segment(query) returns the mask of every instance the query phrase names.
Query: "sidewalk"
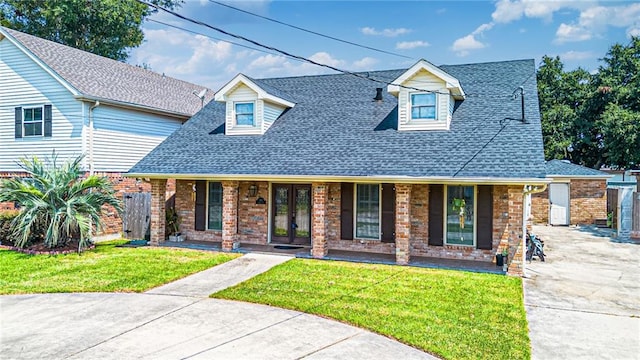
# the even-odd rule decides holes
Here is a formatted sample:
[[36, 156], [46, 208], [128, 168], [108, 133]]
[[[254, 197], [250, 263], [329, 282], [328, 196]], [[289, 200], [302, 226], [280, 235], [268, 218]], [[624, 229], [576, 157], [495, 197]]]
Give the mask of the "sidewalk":
[[183, 296], [205, 298], [211, 294], [240, 283], [249, 279], [293, 258], [289, 256], [266, 254], [250, 253], [241, 257], [173, 282], [150, 290], [145, 293], [149, 294]]

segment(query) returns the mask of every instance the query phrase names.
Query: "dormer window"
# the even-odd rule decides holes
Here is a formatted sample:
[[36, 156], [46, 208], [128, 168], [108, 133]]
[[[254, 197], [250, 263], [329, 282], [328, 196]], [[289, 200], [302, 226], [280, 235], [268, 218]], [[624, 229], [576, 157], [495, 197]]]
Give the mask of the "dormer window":
[[436, 107], [437, 102], [436, 99], [436, 93], [415, 93], [411, 95], [411, 120], [437, 120]]
[[235, 111], [236, 125], [241, 126], [250, 126], [254, 127], [255, 125], [254, 106], [254, 102], [242, 102], [238, 103], [235, 103]]

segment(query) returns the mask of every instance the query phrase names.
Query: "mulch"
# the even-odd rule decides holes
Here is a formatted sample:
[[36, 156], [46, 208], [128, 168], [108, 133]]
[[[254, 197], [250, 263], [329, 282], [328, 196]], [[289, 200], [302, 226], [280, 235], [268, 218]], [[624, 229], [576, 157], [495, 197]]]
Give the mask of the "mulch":
[[[67, 254], [78, 253], [78, 247], [79, 243], [78, 240], [72, 240], [67, 243], [63, 246], [58, 247], [54, 248], [48, 248], [42, 243], [36, 243], [24, 248], [20, 248], [12, 245], [0, 245], [0, 248], [6, 249], [31, 255], [54, 255]], [[82, 249], [84, 251], [96, 248], [95, 247], [95, 244], [92, 244]]]

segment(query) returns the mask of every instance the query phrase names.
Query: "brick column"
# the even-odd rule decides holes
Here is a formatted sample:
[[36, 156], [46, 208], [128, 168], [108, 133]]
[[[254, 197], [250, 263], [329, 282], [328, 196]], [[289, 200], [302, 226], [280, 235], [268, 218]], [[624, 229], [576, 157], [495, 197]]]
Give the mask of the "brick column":
[[400, 265], [408, 265], [410, 258], [410, 246], [411, 224], [410, 208], [411, 192], [411, 184], [395, 184], [395, 230], [396, 262]]
[[152, 246], [156, 246], [165, 240], [165, 205], [166, 189], [167, 179], [151, 179], [151, 207], [150, 230], [150, 243]]
[[239, 184], [238, 181], [222, 181], [223, 192], [222, 207], [222, 250], [227, 251], [231, 251], [237, 246], [236, 242], [237, 240], [238, 210], [237, 206], [238, 202], [238, 188]]
[[328, 204], [328, 198], [329, 186], [325, 183], [312, 183], [312, 190], [313, 194], [312, 203], [312, 235], [311, 239], [312, 243], [312, 249], [311, 253], [314, 258], [322, 258], [326, 256], [328, 252], [327, 240], [328, 238], [328, 220], [327, 216]]
[[504, 246], [508, 246], [508, 269], [507, 274], [513, 276], [523, 276], [524, 258], [522, 251], [523, 218], [524, 206], [523, 186], [509, 186], [507, 190], [508, 200], [508, 229], [507, 238], [501, 239], [501, 250]]

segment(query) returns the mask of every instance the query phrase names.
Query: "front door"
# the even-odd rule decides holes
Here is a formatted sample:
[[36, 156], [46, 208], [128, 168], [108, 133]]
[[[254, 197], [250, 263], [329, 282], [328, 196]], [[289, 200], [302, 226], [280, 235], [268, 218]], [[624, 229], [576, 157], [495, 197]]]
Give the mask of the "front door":
[[304, 245], [310, 245], [311, 223], [311, 185], [285, 184], [273, 184], [272, 189], [273, 193], [272, 197], [273, 201], [272, 218], [272, 231], [271, 238], [273, 243], [280, 243]]
[[569, 225], [569, 206], [570, 202], [569, 195], [569, 184], [563, 183], [553, 183], [549, 185], [549, 195], [550, 209], [549, 220], [551, 225]]

